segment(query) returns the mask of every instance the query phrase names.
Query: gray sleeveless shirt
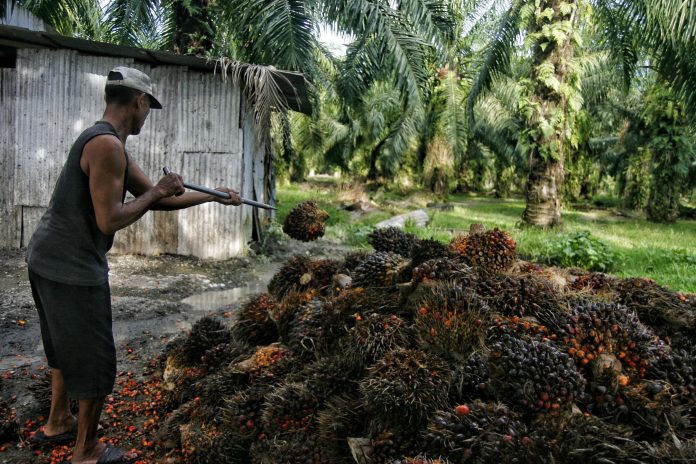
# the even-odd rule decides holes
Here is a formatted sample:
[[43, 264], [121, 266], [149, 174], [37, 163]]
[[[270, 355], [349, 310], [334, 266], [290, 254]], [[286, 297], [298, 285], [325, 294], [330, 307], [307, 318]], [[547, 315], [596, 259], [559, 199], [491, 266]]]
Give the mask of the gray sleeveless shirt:
[[[105, 134], [118, 135], [114, 127], [107, 122], [98, 121], [95, 125], [85, 130], [77, 139], [70, 150], [67, 160], [58, 179], [49, 205], [29, 243], [26, 256], [29, 269], [42, 277], [61, 283], [77, 285], [100, 285], [108, 281], [108, 266], [106, 254], [113, 244], [114, 234], [105, 235], [98, 229], [89, 187], [89, 178], [81, 169], [80, 162], [84, 146], [94, 137]], [[128, 158], [126, 154], [126, 169], [124, 173], [124, 189], [122, 198], [124, 202], [128, 177]]]

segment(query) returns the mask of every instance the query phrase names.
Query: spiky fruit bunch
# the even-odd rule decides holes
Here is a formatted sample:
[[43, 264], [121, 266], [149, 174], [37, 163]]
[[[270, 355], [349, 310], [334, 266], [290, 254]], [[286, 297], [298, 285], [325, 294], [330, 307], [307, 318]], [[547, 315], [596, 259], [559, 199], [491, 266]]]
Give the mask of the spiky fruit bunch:
[[366, 251], [358, 250], [360, 251], [353, 251], [346, 254], [344, 258], [344, 265], [348, 272], [352, 274], [355, 269], [361, 264], [370, 253]]
[[256, 385], [244, 389], [226, 398], [222, 407], [221, 418], [222, 428], [235, 433], [242, 437], [249, 438], [257, 438], [261, 430], [261, 417], [263, 412], [265, 399], [269, 391], [269, 387], [262, 385]]
[[206, 351], [201, 358], [201, 364], [210, 372], [214, 372], [233, 361], [236, 358], [244, 353], [243, 345], [232, 343], [223, 343], [214, 346]]
[[312, 363], [307, 365], [301, 370], [294, 372], [288, 376], [287, 382], [304, 382], [309, 392], [313, 395], [323, 400], [337, 394], [349, 392], [357, 388], [357, 382], [363, 377], [363, 370], [361, 366], [351, 362], [344, 355], [335, 355], [321, 358]]
[[318, 259], [312, 261], [310, 264], [309, 270], [311, 274], [312, 281], [310, 285], [315, 289], [321, 292], [331, 288], [334, 275], [347, 272], [342, 261], [331, 259]]
[[268, 291], [277, 301], [281, 301], [291, 290], [296, 290], [301, 291], [307, 289], [312, 280], [311, 273], [311, 259], [303, 255], [295, 255], [286, 261], [272, 278], [268, 285]]
[[614, 277], [601, 272], [590, 272], [576, 276], [570, 283], [570, 288], [577, 291], [589, 291], [594, 292], [605, 291], [609, 291], [618, 284], [618, 280]]
[[219, 430], [214, 425], [197, 421], [192, 421], [180, 426], [182, 449], [187, 456], [187, 461], [196, 464], [202, 464], [209, 461], [208, 452], [216, 437], [220, 435]]
[[373, 420], [387, 428], [402, 427], [407, 425], [416, 427], [424, 421], [429, 413], [443, 406], [446, 402], [450, 383], [450, 377], [447, 363], [438, 357], [419, 350], [401, 349], [389, 352], [368, 369], [366, 377], [360, 382], [360, 391], [363, 395], [365, 408], [373, 414]]
[[493, 276], [482, 276], [479, 281], [477, 292], [487, 300], [492, 310], [508, 316], [533, 317], [543, 324], [553, 329], [559, 329], [568, 315], [568, 304], [561, 292], [557, 290], [552, 283], [542, 277], [531, 275], [497, 275]]
[[221, 432], [209, 436], [199, 432], [198, 438], [200, 441], [196, 444], [197, 448], [186, 453], [186, 462], [193, 464], [226, 463], [233, 464], [244, 464], [248, 463], [250, 459], [248, 449], [250, 444], [245, 441], [240, 441], [240, 437], [236, 434]]
[[419, 438], [408, 429], [400, 430], [396, 427], [378, 432], [372, 440], [372, 449], [370, 455], [370, 462], [377, 464], [388, 464], [394, 462], [394, 459], [414, 456], [418, 454], [422, 451]]
[[384, 287], [396, 284], [407, 263], [401, 255], [389, 252], [376, 252], [367, 256], [363, 262], [356, 268], [353, 274], [353, 287]]
[[317, 292], [313, 289], [309, 289], [304, 291], [290, 291], [276, 307], [274, 311], [271, 313], [271, 317], [277, 328], [280, 340], [287, 339], [290, 326], [298, 313], [309, 303], [317, 297]]
[[614, 303], [605, 303], [586, 300], [580, 300], [571, 310], [571, 314], [565, 326], [562, 342], [566, 345], [566, 351], [577, 359], [578, 364], [592, 366], [594, 360], [602, 353], [609, 353], [615, 355], [621, 362], [625, 369], [629, 369], [639, 376], [643, 377], [653, 352], [658, 346], [653, 333], [639, 321], [635, 313], [624, 306]]
[[182, 348], [184, 359], [189, 365], [195, 365], [200, 363], [202, 357], [207, 350], [219, 344], [230, 342], [230, 331], [218, 319], [208, 316], [206, 316], [195, 322], [188, 336], [184, 342]]
[[259, 348], [250, 359], [238, 364], [236, 368], [249, 373], [252, 384], [267, 383], [274, 383], [282, 380], [294, 367], [295, 361], [290, 350], [280, 345], [275, 344], [268, 346]]
[[258, 441], [253, 444], [250, 451], [251, 457], [250, 464], [302, 463], [311, 464], [330, 464], [334, 462], [330, 457], [328, 451], [324, 448], [318, 445], [318, 437], [316, 433], [304, 431], [285, 435], [281, 437], [269, 437]]
[[450, 243], [450, 250], [464, 258], [466, 262], [479, 271], [497, 273], [506, 271], [512, 268], [517, 259], [516, 244], [512, 237], [505, 232], [495, 228], [494, 230], [486, 231], [482, 233], [471, 233], [467, 235], [455, 237]]
[[373, 313], [365, 316], [356, 315], [356, 324], [349, 332], [348, 336], [341, 340], [341, 345], [346, 356], [354, 363], [358, 365], [364, 365], [369, 364], [382, 357], [387, 352], [395, 349], [409, 346], [413, 340], [414, 334], [403, 319], [395, 315], [387, 316]]
[[450, 253], [447, 245], [435, 239], [418, 239], [414, 245], [411, 251], [412, 266], [415, 267], [429, 260], [449, 257]]
[[304, 305], [295, 312], [294, 316], [288, 325], [287, 331], [282, 334], [282, 342], [292, 350], [295, 355], [305, 359], [315, 359], [317, 351], [321, 351], [320, 340], [323, 341], [322, 332], [322, 321], [324, 302], [318, 299], [314, 299]]
[[452, 374], [452, 381], [449, 394], [450, 401], [460, 403], [469, 401], [473, 398], [481, 398], [486, 396], [486, 391], [489, 380], [488, 367], [488, 354], [481, 352], [474, 352], [464, 362], [456, 365]]
[[577, 369], [571, 357], [557, 348], [549, 341], [520, 338], [505, 332], [500, 332], [494, 328], [489, 343], [491, 351], [489, 359], [489, 370], [491, 378], [491, 390], [513, 407], [530, 412], [557, 412], [562, 409], [570, 408], [574, 401], [582, 395], [586, 381]]
[[19, 438], [19, 424], [16, 412], [12, 409], [9, 406], [4, 400], [0, 400], [0, 443], [5, 443], [15, 441]]
[[366, 426], [366, 414], [362, 408], [360, 399], [357, 393], [353, 392], [334, 396], [327, 400], [317, 415], [317, 426], [319, 438], [319, 444], [332, 458], [332, 462], [349, 462], [352, 457], [347, 438], [361, 436]]
[[[446, 410], [437, 411], [429, 421], [424, 439], [429, 455], [446, 457], [454, 462], [463, 462], [469, 460], [473, 462], [510, 462], [509, 458], [519, 452], [527, 435], [527, 428], [517, 415], [503, 404], [476, 402], [457, 405]], [[523, 457], [518, 454], [521, 463]]]
[[472, 270], [472, 268], [459, 259], [446, 257], [428, 260], [413, 268], [412, 273], [413, 282], [419, 282], [437, 280], [456, 280], [467, 286], [473, 285], [476, 277]]
[[266, 397], [262, 418], [263, 432], [269, 437], [285, 434], [289, 432], [306, 431], [314, 424], [319, 402], [315, 396], [311, 394], [304, 383], [287, 383], [274, 388]]
[[265, 345], [275, 342], [278, 338], [278, 334], [276, 326], [270, 315], [275, 311], [277, 304], [273, 298], [269, 293], [262, 293], [253, 297], [246, 303], [242, 306], [237, 315], [236, 321], [231, 330], [234, 338], [252, 346]]
[[459, 359], [464, 359], [473, 351], [480, 349], [484, 346], [486, 326], [485, 322], [490, 311], [487, 304], [474, 291], [464, 288], [459, 283], [444, 282], [430, 288], [429, 292], [420, 300], [415, 318], [415, 328], [420, 341], [427, 347], [448, 356], [453, 356]]
[[327, 212], [319, 208], [318, 204], [314, 201], [309, 200], [298, 205], [289, 212], [284, 221], [283, 228], [283, 232], [292, 238], [306, 242], [315, 240], [323, 236], [325, 232], [325, 224], [329, 217]]
[[368, 235], [367, 240], [377, 252], [390, 252], [399, 254], [405, 257], [409, 257], [414, 246], [418, 239], [414, 234], [408, 233], [397, 227], [387, 227], [383, 228], [376, 228]]
[[684, 296], [659, 285], [650, 279], [639, 278], [621, 280], [618, 286], [618, 302], [622, 303], [635, 312], [643, 323], [653, 328], [660, 337], [669, 337], [675, 346], [684, 347], [695, 344], [693, 341], [696, 337], [696, 303], [688, 300]]
[[680, 404], [685, 404], [692, 403], [696, 397], [696, 350], [689, 351], [683, 349], [663, 354], [652, 359], [647, 372], [647, 377], [651, 379], [667, 381], [674, 388], [673, 402]]
[[400, 459], [395, 460], [390, 464], [449, 464], [449, 460], [441, 458], [429, 458], [426, 456], [420, 455], [415, 457], [404, 457]]

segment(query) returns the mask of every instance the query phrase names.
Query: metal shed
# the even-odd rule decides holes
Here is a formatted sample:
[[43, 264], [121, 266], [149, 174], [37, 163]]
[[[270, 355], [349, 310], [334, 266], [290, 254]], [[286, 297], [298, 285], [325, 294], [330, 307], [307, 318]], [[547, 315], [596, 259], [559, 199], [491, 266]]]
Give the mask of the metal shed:
[[[140, 135], [129, 137], [127, 150], [153, 180], [160, 178], [162, 166], [168, 165], [192, 182], [211, 186], [228, 185], [239, 190], [244, 197], [264, 202], [273, 202], [272, 165], [267, 149], [261, 146], [250, 108], [241, 89], [230, 79], [223, 79], [215, 64], [193, 57], [95, 42], [8, 26], [0, 26], [0, 201], [0, 247], [25, 247], [49, 202], [53, 187], [72, 143], [79, 133], [101, 117], [104, 108], [103, 93], [106, 72], [117, 65], [137, 67], [151, 76], [158, 98], [166, 108], [152, 112]], [[146, 254], [174, 253], [205, 258], [224, 259], [244, 253], [247, 243], [257, 234], [259, 225], [268, 217], [246, 204], [236, 208], [209, 203], [185, 210], [172, 212], [150, 212], [135, 224], [117, 233], [114, 252]], [[277, 71], [273, 79], [286, 96], [291, 109], [306, 112], [310, 111], [302, 74]]]

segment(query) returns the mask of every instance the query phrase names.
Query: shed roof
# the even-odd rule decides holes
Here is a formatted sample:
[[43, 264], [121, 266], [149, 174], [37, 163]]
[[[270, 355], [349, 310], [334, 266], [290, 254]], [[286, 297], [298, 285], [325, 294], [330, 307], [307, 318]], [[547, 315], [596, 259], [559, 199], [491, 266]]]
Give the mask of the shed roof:
[[[216, 62], [188, 55], [180, 55], [168, 52], [152, 50], [75, 38], [44, 31], [36, 31], [12, 26], [0, 25], [0, 46], [8, 47], [16, 49], [32, 48], [69, 49], [92, 55], [131, 58], [135, 60], [153, 65], [185, 66], [198, 71], [209, 72], [215, 72]], [[285, 96], [290, 108], [307, 114], [311, 112], [311, 104], [308, 97], [304, 74], [286, 71], [273, 71], [276, 83]]]

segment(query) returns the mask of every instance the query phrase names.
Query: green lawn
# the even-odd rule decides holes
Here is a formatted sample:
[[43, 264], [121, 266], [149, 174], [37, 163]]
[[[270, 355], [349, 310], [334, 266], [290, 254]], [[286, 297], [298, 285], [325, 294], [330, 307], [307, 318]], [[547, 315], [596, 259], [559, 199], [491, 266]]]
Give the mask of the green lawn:
[[[481, 222], [489, 228], [498, 227], [510, 233], [516, 241], [520, 255], [530, 260], [545, 261], [547, 246], [561, 234], [583, 231], [590, 231], [592, 236], [607, 245], [618, 256], [618, 261], [611, 273], [621, 277], [648, 277], [677, 291], [696, 292], [696, 221], [682, 221], [669, 225], [654, 224], [645, 220], [619, 216], [603, 210], [578, 211], [568, 210], [563, 211], [564, 229], [560, 231], [548, 231], [517, 227], [525, 202], [519, 199], [499, 200], [467, 196], [451, 196], [450, 202], [455, 208], [449, 211], [428, 209], [431, 221], [427, 228], [406, 227], [408, 231], [420, 236], [448, 241], [452, 236], [467, 231], [470, 223]], [[382, 211], [354, 219], [349, 212], [340, 209], [335, 191], [329, 186], [310, 187], [304, 185], [278, 188], [278, 219], [281, 223], [288, 211], [299, 202], [312, 198], [331, 214], [325, 238], [342, 241], [353, 246], [368, 247], [366, 237], [376, 223], [393, 215], [420, 206], [389, 193], [388, 212]]]

